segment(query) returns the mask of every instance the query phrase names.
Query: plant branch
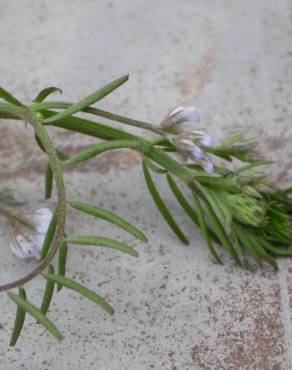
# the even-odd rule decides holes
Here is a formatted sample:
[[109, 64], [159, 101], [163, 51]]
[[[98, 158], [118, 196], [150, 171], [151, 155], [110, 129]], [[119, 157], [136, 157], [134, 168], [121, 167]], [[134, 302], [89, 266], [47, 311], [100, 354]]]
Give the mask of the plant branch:
[[[81, 110], [83, 112], [98, 116], [114, 121], [122, 123], [127, 125], [136, 127], [150, 131], [162, 136], [165, 136], [164, 130], [160, 129], [158, 125], [150, 124], [150, 123], [132, 119], [125, 117], [109, 112], [99, 109], [91, 107], [88, 107]], [[28, 108], [32, 111], [40, 111], [50, 109], [68, 109], [74, 103], [64, 102], [42, 102], [44, 103], [33, 104]]]
[[5, 291], [21, 286], [31, 280], [36, 276], [43, 272], [49, 264], [56, 253], [64, 238], [65, 221], [66, 211], [66, 202], [65, 189], [62, 171], [60, 161], [51, 139], [39, 118], [34, 114], [27, 110], [23, 110], [23, 117], [25, 121], [30, 123], [33, 127], [37, 136], [38, 136], [48, 156], [56, 184], [58, 200], [58, 223], [56, 232], [56, 236], [47, 256], [35, 269], [25, 276], [8, 284], [0, 285], [0, 291]]

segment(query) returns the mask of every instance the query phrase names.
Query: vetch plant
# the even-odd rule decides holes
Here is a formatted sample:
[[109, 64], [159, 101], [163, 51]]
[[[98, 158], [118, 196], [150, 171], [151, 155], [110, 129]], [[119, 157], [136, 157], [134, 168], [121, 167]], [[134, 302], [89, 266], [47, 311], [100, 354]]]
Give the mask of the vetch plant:
[[[27, 275], [15, 281], [0, 286], [0, 291], [5, 292], [17, 306], [16, 318], [10, 344], [15, 345], [25, 322], [26, 313], [31, 315], [59, 341], [64, 337], [48, 316], [51, 301], [55, 292], [65, 288], [73, 290], [97, 304], [107, 312], [113, 315], [113, 308], [100, 296], [66, 275], [66, 261], [71, 245], [84, 245], [111, 248], [137, 257], [137, 252], [130, 246], [120, 241], [95, 235], [67, 235], [66, 228], [67, 208], [71, 207], [77, 212], [85, 213], [97, 219], [102, 219], [119, 227], [142, 241], [147, 241], [142, 232], [118, 215], [91, 204], [80, 203], [76, 200], [67, 200], [63, 174], [66, 169], [89, 160], [107, 151], [126, 148], [140, 152], [146, 185], [156, 206], [170, 228], [182, 243], [189, 244], [188, 239], [170, 211], [165, 200], [161, 196], [155, 182], [155, 176], [164, 177], [171, 191], [188, 218], [201, 230], [214, 262], [221, 263], [224, 251], [233, 258], [240, 267], [250, 269], [267, 263], [277, 269], [276, 256], [291, 256], [292, 252], [288, 247], [292, 240], [292, 201], [289, 197], [292, 189], [278, 190], [261, 167], [272, 165], [271, 161], [265, 160], [258, 151], [256, 142], [239, 133], [231, 134], [220, 146], [214, 146], [212, 137], [198, 128], [199, 114], [195, 108], [178, 106], [172, 110], [160, 124], [156, 125], [124, 117], [92, 106], [127, 81], [128, 76], [122, 76], [76, 103], [46, 100], [50, 95], [61, 90], [53, 86], [43, 90], [26, 106], [4, 89], [0, 88], [0, 118], [4, 120], [21, 120], [32, 127], [36, 143], [47, 156], [48, 162], [45, 174], [45, 199], [50, 198], [56, 192], [57, 204], [53, 213], [44, 209], [32, 214], [26, 214], [20, 211], [23, 201], [18, 194], [5, 188], [0, 191], [0, 215], [6, 219], [11, 237], [11, 251], [20, 258], [40, 257], [40, 264]], [[95, 137], [97, 142], [71, 157], [55, 146], [48, 133], [47, 125]], [[78, 117], [79, 112], [150, 131], [154, 136], [150, 139], [86, 118]], [[44, 279], [44, 291], [42, 305], [38, 307], [29, 301], [24, 286], [40, 274]], [[226, 161], [226, 166], [219, 166], [216, 157]], [[57, 267], [51, 262], [56, 253], [58, 257]], [[11, 290], [18, 288], [18, 295]]]

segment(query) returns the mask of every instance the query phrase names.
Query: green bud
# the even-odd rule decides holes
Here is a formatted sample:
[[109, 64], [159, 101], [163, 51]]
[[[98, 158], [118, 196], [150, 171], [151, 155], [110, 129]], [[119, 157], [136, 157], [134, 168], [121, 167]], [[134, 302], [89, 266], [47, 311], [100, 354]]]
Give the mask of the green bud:
[[231, 194], [233, 195], [228, 194], [226, 197], [227, 204], [229, 205], [232, 214], [234, 218], [238, 219], [242, 223], [254, 226], [258, 226], [264, 221], [265, 215], [265, 210], [262, 203], [254, 198], [246, 194]]

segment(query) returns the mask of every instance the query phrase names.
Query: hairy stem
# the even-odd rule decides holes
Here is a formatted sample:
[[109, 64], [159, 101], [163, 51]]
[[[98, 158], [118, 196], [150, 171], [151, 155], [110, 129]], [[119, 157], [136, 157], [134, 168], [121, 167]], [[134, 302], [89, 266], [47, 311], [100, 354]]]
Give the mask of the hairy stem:
[[24, 277], [10, 283], [6, 284], [0, 286], [0, 291], [5, 291], [21, 286], [31, 280], [36, 276], [43, 272], [49, 264], [56, 253], [64, 238], [66, 210], [66, 203], [65, 188], [61, 166], [61, 164], [53, 144], [49, 136], [40, 119], [34, 114], [24, 109], [23, 116], [24, 120], [32, 125], [44, 148], [48, 156], [56, 184], [58, 200], [58, 222], [55, 239], [46, 258], [32, 271]]
[[[91, 107], [88, 107], [80, 111], [98, 116], [114, 121], [126, 124], [127, 125], [136, 127], [150, 131], [162, 136], [166, 136], [165, 135], [164, 131], [157, 125], [150, 124], [150, 123], [132, 119], [125, 117], [109, 112], [99, 109]], [[32, 111], [38, 111], [50, 109], [66, 109], [70, 107], [73, 103], [65, 102], [47, 102], [42, 103], [34, 104], [28, 108]]]

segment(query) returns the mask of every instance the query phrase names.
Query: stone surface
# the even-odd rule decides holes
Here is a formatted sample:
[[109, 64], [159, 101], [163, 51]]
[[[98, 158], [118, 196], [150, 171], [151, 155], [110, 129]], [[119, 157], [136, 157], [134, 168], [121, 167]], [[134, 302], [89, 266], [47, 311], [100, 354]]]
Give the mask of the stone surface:
[[[160, 187], [180, 223], [192, 240], [191, 247], [184, 247], [173, 237], [154, 207], [145, 187], [138, 154], [128, 151], [108, 153], [88, 163], [85, 168], [66, 173], [69, 199], [91, 202], [117, 212], [145, 231], [149, 238], [148, 244], [138, 243], [127, 235], [103, 222], [95, 221], [71, 211], [67, 231], [117, 237], [133, 245], [140, 252], [138, 260], [112, 251], [88, 247], [71, 247], [68, 265], [68, 274], [101, 294], [115, 307], [115, 316], [109, 317], [93, 304], [68, 291], [56, 295], [49, 316], [67, 337], [60, 345], [29, 317], [26, 322], [23, 333], [16, 347], [8, 348], [8, 340], [13, 324], [15, 308], [4, 293], [0, 295], [0, 367], [5, 370], [116, 369], [142, 370], [155, 369], [187, 370], [192, 369], [235, 369], [282, 370], [292, 368], [291, 290], [292, 260], [280, 260], [280, 272], [276, 273], [266, 268], [253, 274], [240, 270], [222, 253], [225, 263], [223, 267], [212, 264], [200, 233], [185, 219], [161, 178]], [[291, 169], [292, 68], [292, 1], [287, 0], [276, 2], [271, 0], [247, 1], [218, 0], [204, 1], [129, 0], [95, 1], [10, 1], [0, 0], [1, 44], [0, 76], [2, 84], [27, 102], [44, 86], [59, 85], [64, 91], [64, 100], [77, 100], [103, 84], [126, 73], [131, 74], [128, 84], [97, 105], [111, 111], [152, 122], [159, 122], [167, 111], [178, 102], [197, 105], [202, 115], [202, 124], [218, 141], [231, 130], [242, 129], [258, 137], [264, 151], [277, 161], [272, 174], [275, 180], [291, 185]], [[24, 193], [33, 208], [44, 204], [41, 195], [45, 159], [35, 146], [30, 129], [19, 123], [0, 121], [0, 184], [16, 187]], [[18, 262], [9, 254], [7, 237], [3, 224], [0, 229], [1, 250], [0, 277], [3, 283], [32, 269], [34, 262]], [[96, 140], [53, 129], [49, 131], [60, 147], [71, 154]], [[44, 282], [40, 277], [28, 285], [29, 298], [39, 304]]]

